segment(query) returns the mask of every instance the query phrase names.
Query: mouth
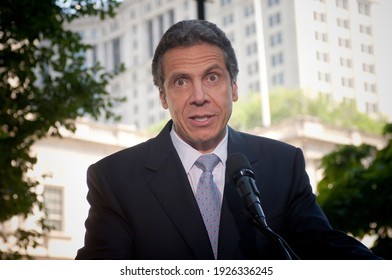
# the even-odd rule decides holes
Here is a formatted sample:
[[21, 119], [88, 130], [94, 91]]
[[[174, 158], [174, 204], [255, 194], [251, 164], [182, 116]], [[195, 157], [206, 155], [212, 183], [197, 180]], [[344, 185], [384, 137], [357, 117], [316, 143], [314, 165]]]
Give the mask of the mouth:
[[195, 126], [204, 126], [210, 124], [212, 121], [213, 115], [197, 115], [195, 116], [191, 116], [190, 119]]
[[204, 122], [208, 120], [210, 118], [206, 116], [204, 117], [197, 117], [191, 118], [194, 120], [200, 122]]

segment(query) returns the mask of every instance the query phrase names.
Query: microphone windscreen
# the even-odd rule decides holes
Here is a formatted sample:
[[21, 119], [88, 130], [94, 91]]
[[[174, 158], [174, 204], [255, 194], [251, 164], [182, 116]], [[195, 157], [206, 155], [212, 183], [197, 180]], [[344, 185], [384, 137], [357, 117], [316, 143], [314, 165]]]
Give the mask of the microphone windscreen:
[[249, 162], [247, 158], [244, 154], [240, 153], [233, 153], [228, 156], [226, 163], [226, 173], [228, 177], [228, 178], [233, 179], [234, 176], [241, 170], [245, 169], [252, 170], [251, 164]]

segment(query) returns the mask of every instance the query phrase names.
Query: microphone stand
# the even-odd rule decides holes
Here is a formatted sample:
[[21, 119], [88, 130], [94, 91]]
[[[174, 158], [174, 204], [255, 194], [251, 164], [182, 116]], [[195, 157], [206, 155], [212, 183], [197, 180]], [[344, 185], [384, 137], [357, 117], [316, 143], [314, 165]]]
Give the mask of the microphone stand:
[[233, 176], [233, 181], [237, 189], [239, 194], [243, 201], [247, 214], [251, 219], [258, 230], [259, 230], [274, 242], [275, 242], [282, 252], [286, 260], [292, 260], [294, 259], [299, 260], [299, 258], [283, 238], [276, 233], [268, 226], [264, 212], [261, 205], [260, 198], [260, 194], [257, 188], [255, 183], [253, 171], [247, 168], [241, 169]]
[[248, 207], [248, 212], [247, 210], [248, 215], [255, 226], [261, 232], [274, 242], [275, 242], [277, 246], [281, 249], [282, 253], [287, 260], [298, 260], [300, 259], [295, 253], [284, 239], [279, 235], [272, 230], [267, 224], [265, 216], [261, 207]]

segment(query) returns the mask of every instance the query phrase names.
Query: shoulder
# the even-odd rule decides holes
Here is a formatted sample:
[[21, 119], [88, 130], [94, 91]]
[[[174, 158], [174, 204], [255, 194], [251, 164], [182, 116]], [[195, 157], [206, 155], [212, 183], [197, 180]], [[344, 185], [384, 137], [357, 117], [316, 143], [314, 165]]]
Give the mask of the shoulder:
[[288, 143], [278, 140], [266, 137], [259, 135], [252, 134], [241, 132], [237, 132], [241, 135], [251, 143], [261, 144], [273, 147], [277, 147], [285, 149], [295, 149], [296, 147]]
[[238, 147], [242, 146], [245, 149], [249, 149], [249, 152], [255, 154], [285, 154], [286, 156], [289, 154], [294, 154], [301, 150], [300, 149], [288, 143], [274, 139], [265, 137], [260, 135], [251, 134], [230, 129], [230, 139], [229, 143], [234, 147]]
[[92, 172], [102, 174], [107, 174], [118, 175], [124, 173], [131, 173], [135, 172], [139, 167], [144, 166], [145, 155], [149, 148], [151, 139], [147, 141], [128, 148], [123, 149], [104, 157], [93, 164], [89, 168], [89, 172]]
[[153, 164], [158, 161], [167, 154], [172, 148], [172, 144], [170, 138], [171, 121], [169, 122], [161, 132], [155, 137], [151, 138], [144, 142], [140, 143], [136, 145], [119, 151], [105, 157], [98, 161], [96, 164], [97, 165], [108, 167], [115, 165], [140, 166], [138, 167], [143, 166], [147, 164]]

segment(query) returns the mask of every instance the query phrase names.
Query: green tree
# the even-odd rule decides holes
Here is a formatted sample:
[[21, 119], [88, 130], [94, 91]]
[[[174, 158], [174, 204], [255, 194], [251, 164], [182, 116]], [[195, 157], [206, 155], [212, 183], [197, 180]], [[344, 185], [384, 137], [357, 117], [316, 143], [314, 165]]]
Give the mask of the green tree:
[[240, 99], [234, 103], [233, 108], [232, 116], [230, 120], [230, 125], [238, 129], [243, 130], [255, 127], [260, 126], [261, 120], [261, 107], [260, 98], [258, 94], [252, 93], [248, 99]]
[[387, 259], [392, 259], [392, 124], [387, 124], [384, 130], [384, 134], [387, 140], [387, 145], [378, 151], [376, 147], [364, 144], [360, 146], [345, 145], [340, 147], [335, 151], [327, 155], [322, 158], [322, 167], [324, 171], [324, 176], [318, 185], [318, 190], [319, 194], [317, 200], [329, 218], [333, 226], [342, 230], [350, 233], [359, 238], [363, 238], [366, 235], [376, 236], [376, 240], [372, 249], [375, 253]]
[[109, 80], [122, 70], [118, 69], [112, 72], [106, 72], [100, 65], [86, 66], [84, 56], [90, 46], [83, 44], [80, 35], [64, 29], [64, 25], [77, 18], [89, 15], [104, 17], [114, 15], [115, 9], [120, 3], [115, 0], [45, 0], [2, 0], [0, 5], [0, 177], [0, 243], [4, 242], [10, 246], [0, 248], [0, 259], [28, 258], [27, 248], [36, 246], [47, 230], [44, 218], [39, 222], [38, 230], [25, 230], [20, 228], [13, 232], [5, 231], [1, 225], [13, 216], [26, 217], [36, 208], [43, 209], [42, 201], [36, 191], [37, 181], [27, 176], [27, 172], [33, 168], [37, 158], [31, 155], [31, 147], [39, 139], [48, 135], [61, 137], [59, 130], [62, 126], [71, 131], [75, 130], [75, 121], [79, 116], [90, 115], [94, 120], [103, 116], [109, 119], [117, 119], [113, 108], [124, 99], [110, 97], [106, 89]]
[[[286, 119], [300, 115], [308, 115], [317, 117], [322, 121], [326, 123], [336, 125], [345, 128], [356, 128], [362, 131], [381, 134], [383, 127], [386, 122], [381, 116], [377, 119], [371, 118], [366, 114], [358, 111], [354, 102], [335, 102], [327, 98], [323, 95], [318, 95], [314, 97], [310, 97], [300, 90], [293, 90], [282, 88], [274, 90], [270, 94], [270, 102], [271, 120], [272, 124], [276, 124]], [[261, 125], [261, 108], [260, 95], [257, 93], [251, 93], [247, 98], [243, 99], [240, 98], [238, 102], [234, 104], [233, 115], [230, 124], [237, 129], [250, 129]]]

